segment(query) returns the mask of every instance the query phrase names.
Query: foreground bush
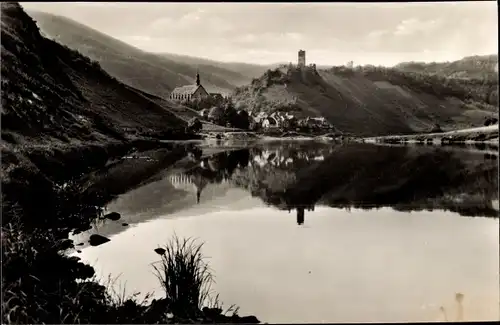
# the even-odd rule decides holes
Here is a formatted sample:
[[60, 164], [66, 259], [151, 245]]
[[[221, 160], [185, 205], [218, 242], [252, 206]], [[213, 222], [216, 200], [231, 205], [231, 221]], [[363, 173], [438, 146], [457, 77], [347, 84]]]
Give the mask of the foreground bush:
[[[81, 262], [79, 257], [66, 255], [66, 251], [74, 247], [73, 242], [68, 239], [62, 240], [52, 231], [40, 231], [26, 232], [19, 223], [12, 222], [2, 228], [2, 289], [3, 293], [2, 308], [2, 324], [57, 324], [106, 323], [110, 324], [127, 323], [147, 324], [184, 323], [198, 322], [205, 323], [219, 322], [230, 323], [259, 323], [255, 317], [239, 317], [236, 309], [232, 306], [223, 314], [217, 295], [214, 300], [210, 295], [212, 275], [201, 253], [201, 246], [188, 239], [182, 241], [176, 237], [166, 245], [160, 262], [154, 266], [166, 294], [165, 298], [150, 301], [148, 294], [142, 302], [137, 300], [138, 293], [128, 296], [114, 292], [111, 281], [105, 282], [97, 280], [92, 267]], [[224, 315], [233, 312], [230, 316]]]
[[188, 239], [181, 240], [176, 236], [162, 248], [155, 250], [161, 257], [161, 261], [153, 265], [156, 275], [162, 286], [165, 292], [168, 305], [173, 313], [182, 317], [195, 313], [203, 308], [209, 297], [212, 280], [212, 275], [207, 264], [204, 259], [201, 250], [203, 244], [197, 244], [194, 240]]

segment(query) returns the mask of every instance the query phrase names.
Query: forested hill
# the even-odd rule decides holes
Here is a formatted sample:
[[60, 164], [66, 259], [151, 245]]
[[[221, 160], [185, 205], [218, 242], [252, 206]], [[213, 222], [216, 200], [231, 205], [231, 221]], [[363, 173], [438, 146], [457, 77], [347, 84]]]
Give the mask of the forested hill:
[[48, 37], [72, 49], [77, 50], [91, 59], [100, 63], [104, 70], [122, 82], [133, 87], [160, 97], [167, 98], [170, 92], [176, 87], [194, 83], [196, 74], [199, 69], [203, 85], [210, 92], [220, 92], [227, 93], [236, 87], [250, 82], [252, 78], [263, 73], [268, 67], [249, 64], [224, 63], [198, 58], [179, 55], [148, 53], [90, 27], [65, 17], [37, 11], [27, 11], [35, 19], [42, 32]]
[[394, 67], [398, 69], [407, 72], [415, 72], [433, 74], [445, 77], [456, 78], [487, 79], [498, 79], [498, 54], [491, 54], [493, 55], [473, 56], [469, 56], [459, 60], [450, 62], [434, 62], [430, 63], [418, 62], [402, 62]]
[[267, 71], [261, 78], [254, 79], [250, 85], [236, 89], [234, 93], [236, 107], [254, 112], [279, 110], [292, 112], [298, 117], [324, 117], [339, 130], [358, 135], [381, 135], [424, 132], [429, 132], [437, 123], [444, 129], [452, 129], [483, 126], [486, 118], [496, 116], [498, 112], [498, 79], [466, 79], [448, 78], [435, 74], [408, 72], [395, 68], [367, 66], [353, 68], [335, 67], [325, 70], [286, 68]]

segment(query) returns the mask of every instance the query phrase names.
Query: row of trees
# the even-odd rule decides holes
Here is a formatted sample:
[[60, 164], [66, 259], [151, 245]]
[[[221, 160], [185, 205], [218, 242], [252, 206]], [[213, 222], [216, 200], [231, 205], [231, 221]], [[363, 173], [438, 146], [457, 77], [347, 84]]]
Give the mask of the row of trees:
[[[213, 98], [208, 98], [206, 99], [196, 100], [187, 105], [194, 109], [198, 107], [205, 107], [198, 111], [206, 110], [206, 114], [203, 114], [203, 117], [213, 123], [223, 126], [243, 129], [245, 130], [249, 130], [251, 126], [251, 118], [246, 110], [237, 111], [231, 101], [227, 99], [218, 102], [209, 108], [207, 106], [214, 103]], [[187, 132], [200, 132], [202, 125], [200, 118], [192, 118], [189, 122], [187, 128]]]
[[243, 110], [237, 111], [234, 106], [232, 102], [227, 101], [224, 106], [216, 106], [212, 107], [208, 113], [208, 120], [216, 124], [229, 127], [239, 128], [243, 129], [248, 130], [250, 126], [250, 117], [247, 111]]

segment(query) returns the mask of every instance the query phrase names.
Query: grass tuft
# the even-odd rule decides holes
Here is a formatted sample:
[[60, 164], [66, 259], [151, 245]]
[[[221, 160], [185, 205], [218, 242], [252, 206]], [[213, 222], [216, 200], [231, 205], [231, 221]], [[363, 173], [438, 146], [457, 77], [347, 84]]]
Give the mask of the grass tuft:
[[163, 248], [164, 251], [161, 255], [161, 260], [153, 264], [154, 271], [164, 290], [169, 308], [176, 316], [183, 317], [194, 314], [201, 310], [210, 300], [211, 286], [213, 282], [213, 278], [211, 270], [206, 262], [202, 252], [203, 243], [199, 243], [193, 238], [180, 239], [175, 235]]

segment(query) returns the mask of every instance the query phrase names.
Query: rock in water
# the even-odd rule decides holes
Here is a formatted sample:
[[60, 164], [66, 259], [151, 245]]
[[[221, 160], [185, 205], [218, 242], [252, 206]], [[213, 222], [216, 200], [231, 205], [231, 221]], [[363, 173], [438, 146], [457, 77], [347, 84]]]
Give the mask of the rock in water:
[[64, 239], [59, 245], [59, 250], [67, 250], [71, 248], [74, 248], [74, 244], [73, 240], [69, 239]]
[[110, 213], [105, 215], [104, 218], [109, 219], [113, 221], [116, 221], [120, 219], [121, 217], [122, 216], [118, 213], [116, 212], [112, 212]]
[[162, 255], [166, 252], [166, 250], [162, 248], [157, 248], [153, 250], [157, 253], [157, 254]]
[[105, 243], [110, 241], [111, 240], [103, 236], [96, 234], [94, 234], [90, 236], [90, 238], [89, 242], [91, 246], [98, 246]]
[[123, 224], [122, 222], [122, 226], [128, 226], [129, 224], [124, 222]]

